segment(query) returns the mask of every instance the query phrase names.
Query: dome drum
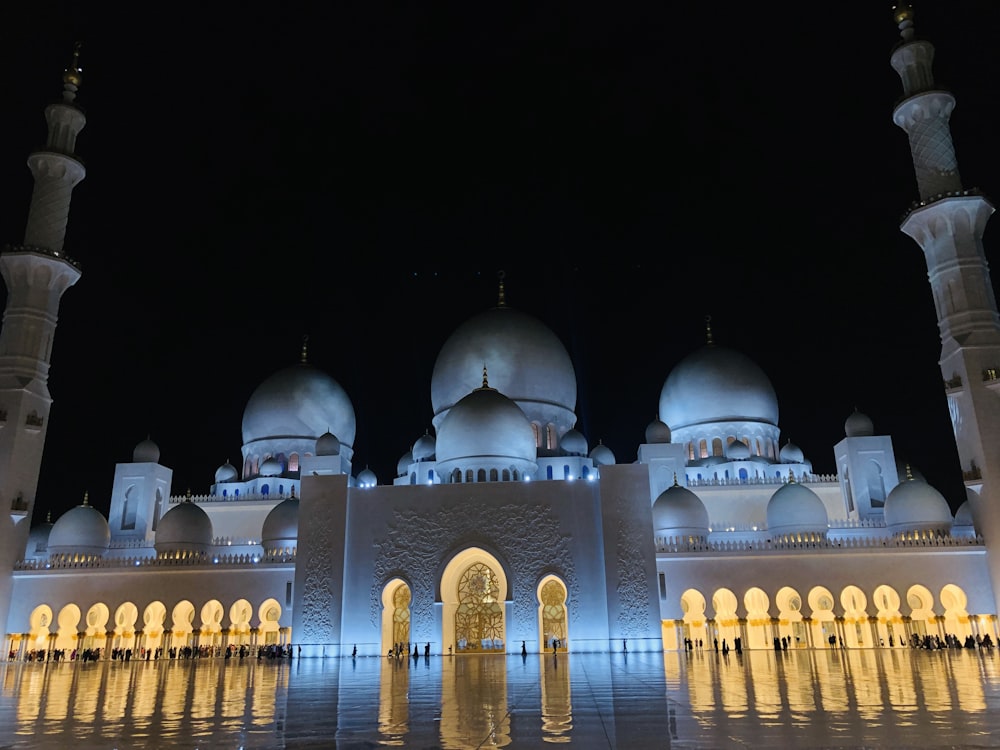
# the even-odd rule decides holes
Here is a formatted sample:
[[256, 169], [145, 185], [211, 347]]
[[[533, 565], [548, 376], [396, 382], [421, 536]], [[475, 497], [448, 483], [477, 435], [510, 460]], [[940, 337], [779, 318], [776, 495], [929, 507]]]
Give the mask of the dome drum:
[[702, 441], [709, 458], [721, 451], [721, 455], [725, 456], [729, 445], [729, 438], [736, 438], [747, 443], [749, 448], [749, 459], [759, 455], [770, 460], [777, 460], [780, 430], [777, 426], [758, 422], [734, 421], [726, 421], [718, 423], [694, 425], [672, 430], [671, 442], [675, 444], [690, 445], [693, 451], [695, 460], [701, 458]]

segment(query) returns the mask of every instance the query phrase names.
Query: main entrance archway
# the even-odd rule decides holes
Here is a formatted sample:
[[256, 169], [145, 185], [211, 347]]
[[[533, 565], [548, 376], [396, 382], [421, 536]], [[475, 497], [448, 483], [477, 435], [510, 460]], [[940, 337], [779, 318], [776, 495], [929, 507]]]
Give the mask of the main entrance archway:
[[506, 575], [500, 563], [493, 555], [479, 548], [469, 548], [456, 555], [445, 569], [441, 581], [443, 643], [458, 653], [488, 653], [505, 651], [508, 587]]

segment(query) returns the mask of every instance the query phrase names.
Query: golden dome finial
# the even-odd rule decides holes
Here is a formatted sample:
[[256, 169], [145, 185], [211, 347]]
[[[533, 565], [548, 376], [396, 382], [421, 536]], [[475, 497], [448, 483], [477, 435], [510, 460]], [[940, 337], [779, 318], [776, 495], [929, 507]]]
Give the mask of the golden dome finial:
[[707, 344], [710, 345], [714, 344], [713, 339], [711, 325], [711, 315], [705, 315], [706, 332]]
[[307, 349], [309, 336], [304, 334], [302, 341], [301, 351], [300, 356], [300, 361], [303, 365], [308, 363]]
[[673, 474], [673, 486], [675, 487], [679, 486], [678, 481], [676, 470]]
[[914, 479], [911, 468], [910, 464], [907, 462], [905, 467], [906, 473], [906, 480], [911, 481]]
[[89, 492], [85, 491], [82, 505], [85, 506], [89, 506]]
[[482, 388], [487, 389], [489, 388], [487, 372], [487, 367], [484, 362], [483, 369], [483, 375]]
[[78, 41], [74, 45], [73, 55], [70, 63], [64, 72], [63, 77], [63, 81], [64, 85], [73, 87], [74, 91], [82, 84], [82, 69], [79, 65], [79, 56], [82, 43]]
[[502, 269], [498, 273], [498, 307], [505, 307], [505, 289], [504, 285], [505, 273]]
[[794, 470], [790, 468], [789, 471], [788, 483], [791, 484], [795, 483], [795, 479]]
[[915, 14], [912, 5], [906, 0], [901, 0], [893, 6], [893, 19], [899, 28], [901, 36], [905, 40], [909, 40], [913, 37], [914, 29], [913, 19]]
[[51, 509], [47, 511], [46, 519], [46, 523], [50, 524], [52, 523], [51, 516]]

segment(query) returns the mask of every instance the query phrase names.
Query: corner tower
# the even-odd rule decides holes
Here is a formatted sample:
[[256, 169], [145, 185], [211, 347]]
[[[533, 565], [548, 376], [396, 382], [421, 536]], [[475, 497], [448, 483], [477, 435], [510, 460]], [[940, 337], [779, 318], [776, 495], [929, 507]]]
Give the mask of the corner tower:
[[[1000, 544], [1000, 341], [1000, 320], [982, 240], [985, 226], [995, 207], [977, 190], [963, 187], [948, 122], [956, 101], [951, 92], [935, 86], [932, 71], [934, 48], [930, 42], [915, 37], [912, 6], [900, 1], [893, 10], [902, 39], [891, 55], [891, 64], [902, 80], [904, 95], [893, 111], [894, 122], [907, 132], [920, 196], [901, 222], [901, 230], [914, 239], [924, 252], [942, 343], [940, 364], [959, 456], [967, 484], [979, 491], [972, 513], [989, 546]], [[1000, 602], [1000, 555], [989, 555], [994, 596]]]
[[0, 331], [0, 507], [5, 504], [17, 523], [12, 547], [15, 558], [23, 555], [30, 525], [52, 398], [47, 385], [53, 341], [62, 294], [81, 277], [79, 266], [63, 250], [72, 190], [85, 176], [85, 167], [75, 153], [76, 138], [87, 120], [75, 101], [82, 79], [78, 44], [69, 67], [64, 71], [62, 99], [45, 108], [48, 131], [46, 146], [28, 156], [28, 165], [35, 179], [23, 244], [6, 246], [0, 256], [0, 269], [8, 294]]

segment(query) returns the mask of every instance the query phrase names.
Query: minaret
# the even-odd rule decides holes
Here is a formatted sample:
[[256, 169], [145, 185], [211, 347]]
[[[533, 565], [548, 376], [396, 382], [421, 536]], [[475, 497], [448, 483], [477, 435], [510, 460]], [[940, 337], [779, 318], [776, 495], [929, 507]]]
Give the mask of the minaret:
[[[894, 17], [903, 38], [892, 53], [891, 64], [903, 81], [904, 97], [894, 109], [893, 120], [908, 134], [920, 197], [902, 221], [901, 230], [914, 239], [924, 252], [942, 343], [940, 364], [959, 456], [968, 485], [979, 490], [979, 499], [972, 508], [976, 524], [989, 545], [1000, 547], [1000, 320], [982, 240], [985, 227], [994, 207], [979, 191], [962, 186], [948, 122], [956, 101], [951, 93], [935, 86], [932, 73], [934, 46], [914, 36], [913, 9], [906, 1], [894, 7]], [[989, 555], [995, 599], [1000, 603], [1000, 553]]]
[[23, 555], [30, 524], [51, 404], [47, 381], [61, 295], [82, 275], [78, 266], [63, 250], [72, 189], [85, 175], [85, 167], [75, 154], [75, 140], [85, 124], [85, 115], [74, 102], [82, 80], [78, 44], [69, 67], [64, 71], [62, 99], [45, 108], [49, 136], [45, 147], [29, 155], [28, 164], [35, 180], [23, 244], [6, 246], [0, 256], [0, 270], [8, 292], [0, 334], [0, 504], [6, 504], [17, 522], [16, 557]]

